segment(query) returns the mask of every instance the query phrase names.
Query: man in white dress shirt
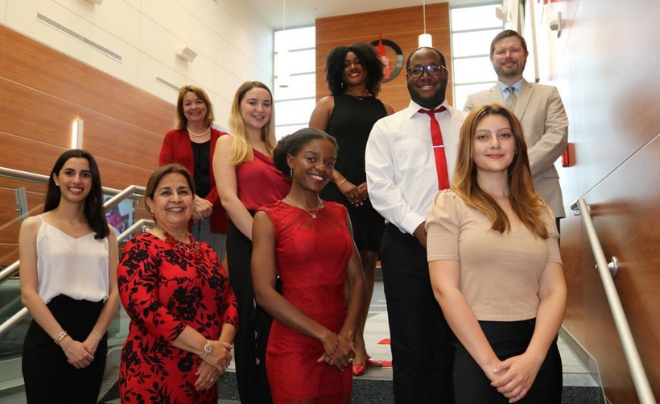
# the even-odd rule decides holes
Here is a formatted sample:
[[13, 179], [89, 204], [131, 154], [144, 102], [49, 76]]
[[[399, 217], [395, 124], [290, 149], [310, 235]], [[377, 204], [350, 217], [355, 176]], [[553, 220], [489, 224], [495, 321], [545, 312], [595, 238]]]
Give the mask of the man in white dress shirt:
[[[374, 126], [368, 140], [365, 157], [368, 191], [373, 206], [388, 222], [382, 242], [381, 260], [384, 286], [387, 303], [393, 361], [393, 378], [395, 403], [414, 403], [450, 404], [454, 402], [452, 376], [453, 350], [450, 346], [452, 334], [432, 293], [427, 265], [425, 218], [426, 212], [439, 188], [439, 174], [436, 168], [444, 170], [446, 178], [451, 178], [455, 164], [460, 130], [467, 114], [448, 105], [445, 98], [448, 75], [444, 55], [435, 49], [423, 47], [414, 51], [407, 60], [407, 85], [412, 100], [406, 109], [379, 120]], [[447, 167], [436, 167], [431, 114], [439, 124]]]

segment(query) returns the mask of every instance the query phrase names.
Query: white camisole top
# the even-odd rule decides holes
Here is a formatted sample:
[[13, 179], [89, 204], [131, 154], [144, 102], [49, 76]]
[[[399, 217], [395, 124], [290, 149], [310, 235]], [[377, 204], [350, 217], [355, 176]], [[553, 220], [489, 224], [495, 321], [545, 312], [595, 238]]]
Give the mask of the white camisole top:
[[109, 291], [109, 245], [107, 237], [100, 240], [94, 238], [96, 233], [92, 232], [84, 236], [77, 238], [72, 237], [46, 222], [40, 214], [42, 223], [37, 235], [36, 246], [37, 250], [38, 294], [45, 303], [49, 303], [53, 298], [59, 295], [65, 295], [76, 300], [86, 300], [91, 302], [106, 301]]

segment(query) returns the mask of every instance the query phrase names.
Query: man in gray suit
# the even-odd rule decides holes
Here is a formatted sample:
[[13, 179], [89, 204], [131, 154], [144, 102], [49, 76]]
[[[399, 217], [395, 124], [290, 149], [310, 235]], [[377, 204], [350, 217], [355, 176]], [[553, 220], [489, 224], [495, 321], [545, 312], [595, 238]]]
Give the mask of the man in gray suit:
[[562, 155], [567, 145], [568, 131], [568, 119], [562, 102], [556, 87], [530, 83], [522, 78], [528, 54], [525, 39], [515, 31], [505, 30], [497, 35], [491, 43], [490, 58], [498, 78], [498, 83], [490, 89], [473, 94], [468, 97], [464, 109], [469, 112], [477, 106], [496, 103], [505, 105], [514, 111], [522, 125], [528, 149], [529, 160], [535, 188], [552, 210], [557, 220], [557, 226], [559, 229], [559, 218], [565, 217], [563, 202], [558, 173], [554, 166], [555, 161]]

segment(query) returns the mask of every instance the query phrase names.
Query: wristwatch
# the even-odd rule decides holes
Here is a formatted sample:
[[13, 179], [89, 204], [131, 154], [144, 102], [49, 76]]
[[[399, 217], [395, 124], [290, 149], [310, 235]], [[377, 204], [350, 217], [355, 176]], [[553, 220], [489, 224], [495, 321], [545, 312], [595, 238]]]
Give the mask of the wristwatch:
[[204, 354], [200, 356], [200, 359], [202, 359], [212, 352], [212, 346], [209, 340], [206, 340], [206, 344], [204, 346]]

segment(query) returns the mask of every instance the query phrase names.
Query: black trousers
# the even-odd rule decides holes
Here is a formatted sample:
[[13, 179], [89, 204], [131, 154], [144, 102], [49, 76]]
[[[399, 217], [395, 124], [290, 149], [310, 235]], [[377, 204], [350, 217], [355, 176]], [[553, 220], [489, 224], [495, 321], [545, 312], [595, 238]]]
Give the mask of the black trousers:
[[[476, 403], [493, 404], [508, 404], [508, 399], [490, 385], [490, 381], [480, 367], [460, 343], [456, 341], [456, 354], [454, 372], [456, 404], [472, 404]], [[505, 322], [479, 321], [480, 325], [493, 349], [500, 360], [504, 360], [524, 353], [528, 346], [534, 331], [535, 320], [524, 320], [526, 321]], [[516, 403], [522, 404], [560, 404], [562, 391], [562, 365], [556, 341], [551, 346], [531, 388], [523, 399]]]
[[393, 224], [388, 224], [385, 229], [382, 247], [381, 260], [391, 339], [391, 346], [393, 361], [393, 382], [395, 402], [399, 404], [450, 404], [454, 403], [452, 374], [454, 350], [452, 333], [432, 292], [430, 282], [426, 251], [413, 235], [401, 233]]
[[271, 394], [267, 376], [265, 363], [266, 349], [273, 318], [255, 303], [251, 272], [252, 243], [230, 220], [227, 230], [226, 250], [230, 282], [237, 299], [239, 320], [239, 327], [234, 342], [234, 351], [237, 381], [241, 404], [267, 404], [272, 403]]
[[[98, 345], [93, 362], [87, 367], [78, 369], [68, 363], [66, 356], [60, 346], [54, 344], [53, 339], [33, 320], [26, 334], [23, 350], [22, 366], [27, 402], [31, 404], [60, 404], [65, 403], [88, 404], [97, 402], [104, 372], [107, 354], [107, 333]], [[104, 305], [103, 301], [98, 302], [80, 301], [60, 294], [46, 305], [62, 327], [76, 341], [83, 342], [90, 334]]]

